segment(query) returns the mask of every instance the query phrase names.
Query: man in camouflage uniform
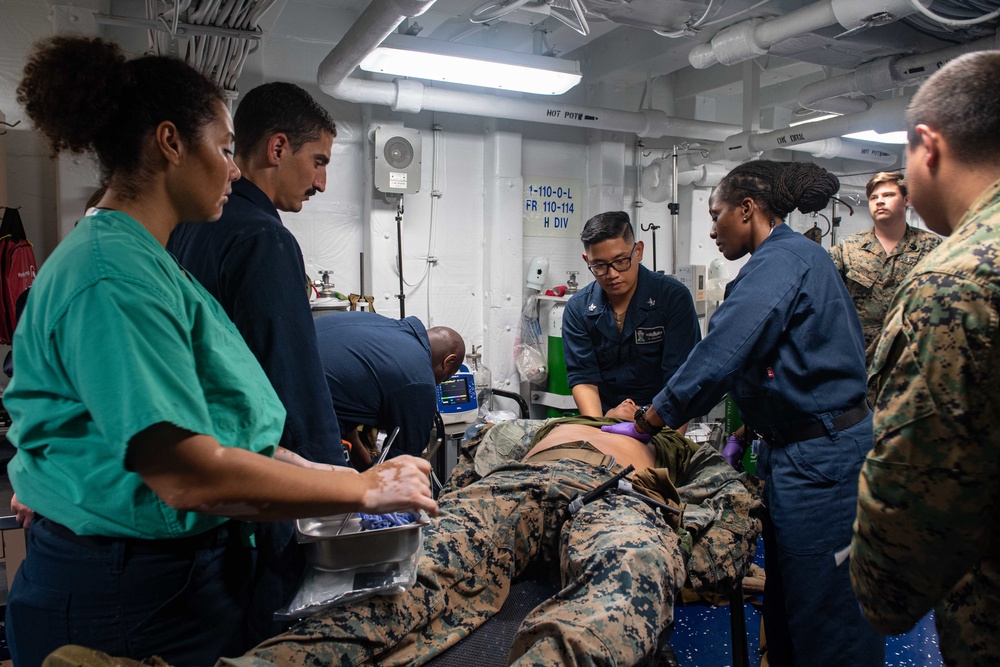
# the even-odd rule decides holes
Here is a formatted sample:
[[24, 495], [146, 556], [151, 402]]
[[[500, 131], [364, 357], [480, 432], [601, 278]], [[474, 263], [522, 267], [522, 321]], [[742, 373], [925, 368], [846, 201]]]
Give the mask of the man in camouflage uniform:
[[934, 74], [913, 97], [906, 115], [908, 176], [913, 204], [931, 229], [949, 237], [903, 281], [893, 301], [875, 357], [871, 380], [877, 393], [874, 427], [875, 445], [862, 470], [850, 569], [854, 587], [867, 618], [880, 630], [892, 634], [906, 632], [933, 607], [945, 665], [1000, 665], [1000, 561], [997, 557], [1000, 461], [1000, 438], [995, 427], [997, 403], [996, 379], [1000, 376], [1000, 62], [1000, 51], [987, 51], [959, 57]]
[[879, 172], [867, 183], [866, 191], [870, 213], [874, 223], [871, 229], [848, 236], [830, 250], [831, 256], [845, 282], [862, 324], [866, 349], [866, 364], [870, 369], [874, 352], [891, 299], [900, 283], [922, 257], [939, 245], [940, 239], [935, 235], [907, 224], [905, 214], [909, 201], [907, 185], [900, 172]]
[[[597, 428], [617, 419], [577, 418], [550, 422], [532, 437], [524, 422], [506, 422], [494, 427], [490, 446], [467, 449], [439, 500], [441, 513], [426, 529], [416, 585], [401, 594], [368, 599], [312, 616], [241, 658], [221, 661], [226, 665], [405, 665], [422, 664], [457, 642], [500, 610], [513, 580], [531, 564], [545, 564], [550, 572], [561, 575], [563, 589], [556, 597], [532, 611], [520, 627], [509, 657], [514, 665], [599, 664], [638, 665], [656, 649], [658, 637], [672, 622], [674, 601], [686, 579], [685, 562], [699, 572], [690, 582], [695, 588], [733, 585], [748, 569], [761, 524], [750, 508], [759, 505], [738, 474], [711, 447], [700, 447], [667, 429], [649, 446]], [[571, 516], [566, 507], [575, 496], [593, 490], [630, 462], [639, 470], [642, 460], [660, 469], [659, 499], [696, 505], [708, 495], [729, 509], [722, 512], [696, 507], [686, 513], [678, 535], [678, 517], [657, 510], [634, 496], [606, 493]], [[684, 482], [684, 472], [698, 473], [699, 482], [679, 497], [670, 482]], [[704, 532], [706, 539], [693, 549], [687, 532]], [[619, 415], [630, 417], [636, 406], [631, 403]], [[590, 461], [577, 460], [582, 452], [598, 457]], [[583, 428], [589, 443], [577, 440]]]

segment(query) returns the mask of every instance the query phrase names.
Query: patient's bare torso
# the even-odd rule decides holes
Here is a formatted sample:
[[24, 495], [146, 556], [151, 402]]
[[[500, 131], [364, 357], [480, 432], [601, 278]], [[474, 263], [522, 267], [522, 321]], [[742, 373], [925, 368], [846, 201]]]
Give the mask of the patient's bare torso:
[[555, 428], [541, 440], [535, 444], [525, 457], [561, 444], [582, 440], [588, 442], [603, 453], [614, 456], [622, 466], [634, 465], [636, 470], [655, 467], [654, 451], [651, 445], [623, 435], [605, 432], [595, 427], [579, 424], [561, 424]]

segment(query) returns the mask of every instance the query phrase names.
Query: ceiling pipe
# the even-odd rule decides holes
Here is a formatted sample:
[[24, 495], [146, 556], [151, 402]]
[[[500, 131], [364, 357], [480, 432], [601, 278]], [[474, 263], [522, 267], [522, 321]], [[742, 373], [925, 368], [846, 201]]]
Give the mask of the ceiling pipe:
[[[672, 198], [672, 183], [670, 177], [672, 167], [671, 160], [667, 158], [659, 158], [654, 160], [642, 170], [643, 183], [642, 188], [642, 195], [651, 202], [660, 203]], [[711, 163], [692, 167], [678, 173], [678, 185], [693, 185], [701, 187], [715, 187], [722, 179], [735, 165], [726, 165], [718, 163]]]
[[823, 140], [792, 145], [787, 147], [788, 150], [807, 153], [814, 157], [823, 159], [842, 158], [879, 164], [885, 166], [893, 164], [899, 159], [898, 152], [889, 150], [885, 144], [857, 142], [834, 137]]
[[[917, 9], [911, 4], [911, 0], [881, 0], [876, 5], [870, 0], [822, 0], [771, 20], [753, 19], [735, 24], [722, 30], [714, 36], [711, 42], [695, 46], [689, 53], [689, 63], [697, 69], [704, 69], [719, 63], [731, 65], [765, 55], [771, 47], [785, 40], [838, 23], [847, 30], [867, 27], [876, 19], [881, 23], [897, 20], [915, 13]], [[925, 4], [929, 4], [929, 0], [920, 0]]]
[[664, 112], [654, 109], [632, 112], [603, 108], [587, 107], [553, 100], [539, 101], [481, 93], [472, 93], [431, 87], [412, 80], [396, 80], [389, 82], [351, 79], [345, 81], [333, 97], [361, 103], [370, 103], [374, 100], [381, 100], [395, 111], [415, 113], [424, 110], [457, 113], [477, 116], [544, 123], [611, 131], [631, 132], [642, 138], [654, 138], [672, 136], [711, 141], [720, 141], [740, 127], [736, 125], [668, 117]]
[[[893, 98], [876, 102], [866, 111], [767, 132], [742, 132], [729, 137], [703, 154], [694, 155], [691, 159], [695, 163], [726, 161], [743, 162], [757, 157], [764, 152], [777, 149], [795, 150], [802, 145], [841, 137], [845, 135], [868, 130], [883, 132], [898, 130], [908, 104], [909, 98]], [[838, 156], [853, 159], [865, 159], [877, 162], [892, 155], [894, 160], [898, 157], [880, 144], [865, 144], [843, 142]]]
[[[862, 131], [871, 130], [881, 133], [900, 130], [909, 99], [904, 96], [875, 102], [867, 111], [763, 133], [759, 133], [751, 138], [750, 145], [753, 151], [761, 152], [781, 148], [786, 148], [811, 142], [840, 137]], [[864, 150], [872, 151], [881, 149], [870, 147]]]
[[[951, 60], [966, 53], [998, 48], [999, 34], [972, 42], [926, 53], [903, 57], [893, 56], [880, 59], [862, 65], [853, 72], [806, 85], [799, 91], [798, 102], [803, 108], [836, 113], [857, 113], [867, 110], [876, 101], [872, 95], [916, 84], [925, 79]], [[865, 97], [852, 97], [858, 95]]]
[[319, 66], [318, 81], [321, 88], [325, 86], [335, 88], [345, 81], [361, 61], [371, 52], [406, 19], [418, 16], [426, 11], [434, 4], [435, 0], [374, 0], [366, 8], [335, 47], [326, 57]]
[[720, 141], [741, 129], [738, 125], [669, 117], [662, 111], [651, 109], [635, 112], [583, 106], [552, 100], [537, 101], [485, 93], [476, 93], [431, 87], [410, 79], [379, 81], [353, 78], [349, 76], [365, 56], [372, 51], [405, 19], [418, 15], [432, 5], [434, 0], [374, 0], [321, 63], [317, 77], [320, 89], [334, 98], [354, 103], [387, 106], [398, 112], [416, 113], [426, 110], [612, 131], [631, 132], [643, 138], [674, 136], [710, 141]]
[[[535, 100], [431, 87], [410, 79], [387, 81], [362, 80], [350, 77], [359, 62], [404, 20], [426, 11], [435, 0], [374, 0], [321, 63], [317, 78], [320, 89], [335, 98], [355, 103], [387, 106], [398, 112], [417, 113], [424, 110], [633, 133], [642, 138], [674, 136], [721, 143], [691, 167], [718, 161], [742, 162], [768, 150], [839, 137], [844, 134], [869, 129], [895, 129], [907, 102], [901, 99], [878, 103], [868, 112], [766, 133], [741, 133], [738, 125], [669, 117], [662, 111], [651, 109], [633, 112], [563, 103], [555, 100]], [[855, 149], [847, 143], [839, 149], [870, 157], [872, 162], [892, 154], [877, 155], [880, 149]]]

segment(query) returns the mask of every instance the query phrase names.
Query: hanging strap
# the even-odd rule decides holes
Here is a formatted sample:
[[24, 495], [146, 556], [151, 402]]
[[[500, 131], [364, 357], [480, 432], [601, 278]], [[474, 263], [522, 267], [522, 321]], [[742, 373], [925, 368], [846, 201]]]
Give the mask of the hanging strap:
[[15, 241], [27, 240], [21, 217], [17, 208], [6, 207], [0, 226], [0, 237], [9, 236]]

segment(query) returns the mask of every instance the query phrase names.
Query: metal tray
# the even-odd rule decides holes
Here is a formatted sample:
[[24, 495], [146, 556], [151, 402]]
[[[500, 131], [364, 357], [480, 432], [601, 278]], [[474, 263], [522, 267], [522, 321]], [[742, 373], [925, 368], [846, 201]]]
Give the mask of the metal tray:
[[402, 561], [414, 553], [420, 544], [420, 529], [429, 522], [422, 512], [420, 518], [411, 524], [381, 529], [361, 531], [360, 517], [353, 515], [344, 525], [344, 514], [316, 518], [300, 519], [296, 521], [297, 539], [303, 546], [308, 563], [317, 569], [335, 571], [392, 562]]

